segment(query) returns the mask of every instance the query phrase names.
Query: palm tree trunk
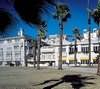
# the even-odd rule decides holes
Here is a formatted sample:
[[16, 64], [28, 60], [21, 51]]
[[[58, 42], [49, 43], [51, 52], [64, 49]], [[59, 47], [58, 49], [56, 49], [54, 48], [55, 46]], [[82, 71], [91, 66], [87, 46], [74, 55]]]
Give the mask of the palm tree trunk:
[[[91, 65], [91, 26], [90, 28], [91, 22], [91, 13], [88, 11], [88, 29], [89, 33], [88, 37], [89, 45], [88, 43], [89, 48], [88, 46], [89, 54], [89, 59], [88, 62], [90, 67]], [[88, 0], [88, 9], [90, 8], [90, 0]]]
[[89, 65], [90, 67], [91, 65], [91, 32], [90, 31], [91, 31], [89, 26]]
[[40, 67], [40, 40], [41, 42], [40, 34], [38, 32], [37, 44], [37, 68], [39, 71]]
[[34, 42], [33, 51], [33, 63], [35, 69], [36, 67], [36, 42]]
[[77, 66], [77, 41], [75, 37], [75, 46], [74, 50], [75, 48], [74, 54], [75, 66]]
[[60, 38], [59, 51], [59, 56], [58, 65], [58, 69], [61, 70], [62, 70], [62, 48], [63, 44], [62, 40], [63, 36], [63, 24], [62, 19], [59, 25], [60, 25]]
[[[99, 55], [98, 66], [97, 71], [97, 75], [100, 75], [100, 33], [99, 31], [98, 36], [99, 48]], [[100, 26], [100, 22], [99, 25]], [[100, 32], [100, 29], [99, 30]], [[100, 28], [100, 27], [99, 27], [99, 28]]]
[[26, 45], [24, 48], [25, 53], [24, 51], [24, 53], [25, 65], [25, 67], [27, 67], [27, 63], [26, 52]]
[[98, 66], [97, 71], [97, 75], [100, 75], [100, 41], [99, 44], [99, 55]]

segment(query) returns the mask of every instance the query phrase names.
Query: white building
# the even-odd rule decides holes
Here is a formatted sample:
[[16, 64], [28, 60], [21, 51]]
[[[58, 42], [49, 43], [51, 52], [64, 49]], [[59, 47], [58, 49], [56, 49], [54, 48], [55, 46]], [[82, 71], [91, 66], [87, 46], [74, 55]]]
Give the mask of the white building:
[[25, 66], [25, 57], [32, 52], [31, 47], [31, 39], [27, 37], [26, 38], [23, 34], [23, 30], [21, 30], [18, 32], [18, 36], [14, 37], [6, 37], [0, 38], [0, 65], [3, 66], [7, 65], [14, 64], [17, 66], [22, 65], [20, 66]]
[[[59, 36], [57, 35], [51, 35], [44, 41], [48, 43], [46, 44], [49, 44], [49, 46], [43, 46], [41, 49], [41, 61], [45, 63], [50, 63], [51, 64], [52, 63], [56, 66], [58, 66], [59, 50]], [[67, 61], [66, 57], [68, 56], [68, 46], [70, 43], [70, 42], [66, 40], [66, 36], [64, 34], [63, 39], [63, 47], [62, 51], [64, 52], [62, 52], [63, 56], [63, 60], [66, 60]]]
[[[49, 44], [49, 46], [45, 46], [41, 48], [41, 62], [44, 63], [50, 63], [48, 64], [52, 63], [56, 65], [54, 66], [58, 66], [59, 52], [59, 36], [57, 35], [51, 35], [44, 41], [48, 43], [46, 44]], [[88, 32], [84, 32], [83, 34], [83, 38], [81, 40], [77, 40], [77, 63], [81, 64], [83, 65], [84, 63], [86, 66], [89, 62], [89, 45], [88, 36]], [[62, 59], [63, 63], [74, 64], [75, 60], [74, 59], [74, 42], [75, 41], [71, 42], [67, 40], [66, 39], [66, 35], [64, 35], [63, 40], [63, 44], [62, 55]], [[98, 31], [95, 29], [93, 29], [93, 32], [91, 34], [91, 61], [90, 59], [91, 63], [95, 63], [97, 55], [98, 55], [99, 47], [98, 43], [98, 39], [97, 35]]]
[[[0, 65], [2, 66], [6, 65], [10, 65], [10, 63], [15, 64], [16, 66], [18, 65], [25, 66], [25, 61], [26, 63], [25, 59], [27, 59], [28, 55], [33, 54], [32, 44], [31, 43], [32, 39], [31, 38], [26, 36], [26, 38], [23, 34], [23, 32], [21, 29], [18, 33], [18, 36], [14, 37], [0, 38]], [[58, 66], [59, 52], [59, 36], [57, 35], [49, 35], [49, 37], [45, 39], [44, 43], [48, 44], [48, 46], [45, 46], [41, 47], [41, 58], [40, 60], [41, 64], [51, 65], [56, 66]], [[77, 40], [77, 63], [82, 64], [83, 66], [83, 64], [87, 65], [89, 62], [89, 48], [88, 33], [86, 30], [83, 34], [83, 38], [81, 40]], [[66, 39], [66, 35], [64, 35], [63, 38], [63, 43], [62, 56], [62, 60], [65, 65], [65, 63], [70, 64], [74, 64], [75, 62], [74, 55], [74, 51], [75, 45], [74, 47], [74, 42], [75, 41], [71, 42], [67, 40]], [[98, 42], [99, 41], [97, 35], [98, 31], [95, 29], [93, 29], [93, 32], [91, 34], [91, 63], [95, 63], [96, 58], [98, 54], [99, 45]], [[31, 60], [27, 60], [33, 63], [34, 62], [32, 57], [28, 59], [30, 59]]]

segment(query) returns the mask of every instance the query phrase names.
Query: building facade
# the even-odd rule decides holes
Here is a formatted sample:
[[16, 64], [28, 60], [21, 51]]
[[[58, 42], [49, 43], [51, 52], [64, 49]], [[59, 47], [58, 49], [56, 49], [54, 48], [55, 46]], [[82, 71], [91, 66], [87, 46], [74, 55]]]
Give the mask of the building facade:
[[[0, 38], [0, 65], [3, 66], [13, 64], [17, 66], [25, 66], [26, 60], [30, 63], [31, 64], [28, 64], [33, 66], [34, 59], [32, 55], [33, 55], [33, 49], [32, 40], [31, 38], [24, 35], [22, 30], [21, 29], [18, 33], [18, 36], [14, 37], [12, 37]], [[88, 38], [89, 33], [86, 31], [84, 31], [83, 36], [84, 37], [80, 40], [77, 40], [76, 51], [77, 51], [76, 54], [77, 64], [80, 65], [88, 65], [89, 63], [89, 62], [93, 64], [96, 63], [96, 59], [98, 54], [99, 54], [99, 43], [100, 41], [98, 37], [98, 31], [97, 29], [93, 29], [93, 32], [91, 34], [91, 57], [89, 61], [89, 42]], [[59, 36], [57, 35], [49, 35], [43, 42], [49, 45], [45, 45], [41, 47], [41, 53], [40, 58], [41, 56], [40, 63], [44, 65], [44, 64], [49, 65], [58, 66], [59, 54], [59, 42], [60, 44]], [[62, 57], [62, 59], [63, 64], [69, 64], [74, 65], [75, 63], [75, 41], [68, 41], [66, 35], [64, 35], [62, 39], [63, 39]], [[31, 54], [31, 58], [30, 56]]]
[[[77, 40], [77, 47], [76, 45], [77, 49], [76, 50], [77, 50], [76, 54], [77, 64], [86, 65], [90, 64], [89, 63], [89, 62], [93, 64], [96, 63], [96, 59], [98, 54], [99, 54], [99, 39], [97, 35], [98, 35], [98, 31], [97, 29], [93, 29], [93, 32], [91, 34], [91, 46], [90, 44], [91, 48], [91, 57], [89, 61], [89, 39], [88, 41], [89, 37], [88, 38], [89, 33], [86, 31], [84, 31], [83, 36], [84, 37], [80, 40]], [[59, 52], [59, 36], [57, 35], [51, 35], [44, 41], [48, 43], [46, 44], [49, 44], [49, 46], [45, 46], [41, 48], [41, 61], [45, 63], [48, 63], [48, 65], [53, 64], [54, 66], [58, 66]], [[75, 63], [75, 43], [74, 41], [70, 41], [66, 40], [66, 35], [63, 36], [63, 41], [62, 56], [62, 60], [64, 64], [73, 64]]]
[[0, 38], [0, 65], [2, 66], [9, 65], [24, 66], [25, 66], [25, 60], [27, 56], [27, 55], [32, 53], [32, 51], [31, 47], [32, 47], [31, 43], [31, 39], [27, 37], [26, 38], [23, 34], [23, 32], [21, 29], [18, 33], [18, 36], [14, 37], [6, 37]]

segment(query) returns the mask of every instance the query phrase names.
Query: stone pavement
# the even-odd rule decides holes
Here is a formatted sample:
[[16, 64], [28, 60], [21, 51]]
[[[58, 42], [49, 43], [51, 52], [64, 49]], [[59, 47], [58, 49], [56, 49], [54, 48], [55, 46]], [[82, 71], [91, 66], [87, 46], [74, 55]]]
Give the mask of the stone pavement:
[[0, 89], [100, 89], [100, 76], [97, 76], [96, 73], [96, 68], [80, 67], [73, 67], [63, 66], [63, 70], [58, 70], [54, 68], [50, 67], [49, 68], [47, 67], [41, 67], [41, 69], [39, 70], [37, 70], [31, 67], [32, 68], [27, 67], [29, 68], [23, 67], [0, 67]]

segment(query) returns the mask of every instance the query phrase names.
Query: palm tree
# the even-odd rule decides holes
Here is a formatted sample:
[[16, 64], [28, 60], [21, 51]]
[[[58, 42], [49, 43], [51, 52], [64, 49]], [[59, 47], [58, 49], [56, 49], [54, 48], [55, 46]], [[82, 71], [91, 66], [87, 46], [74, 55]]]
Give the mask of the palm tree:
[[46, 35], [45, 36], [46, 30], [47, 25], [46, 25], [45, 21], [43, 21], [40, 26], [39, 28], [37, 41], [37, 69], [40, 69], [40, 49], [41, 43], [41, 39], [45, 39]]
[[6, 30], [5, 30], [10, 24], [11, 26], [12, 21], [12, 17], [10, 13], [5, 10], [1, 8], [0, 9], [0, 31], [1, 35], [5, 35], [4, 34]]
[[100, 0], [99, 1], [96, 9], [93, 10], [92, 15], [93, 18], [95, 23], [98, 25], [98, 34], [99, 46], [99, 56], [98, 65], [97, 74], [100, 75], [100, 26], [99, 28], [100, 24]]
[[77, 39], [80, 40], [81, 38], [80, 33], [78, 28], [75, 28], [73, 31], [74, 36], [75, 40], [74, 50], [74, 54], [75, 66], [77, 66]]
[[63, 44], [62, 40], [63, 36], [64, 24], [64, 22], [68, 21], [67, 20], [70, 16], [69, 10], [70, 11], [67, 5], [59, 3], [56, 5], [56, 15], [53, 17], [59, 21], [60, 33], [60, 41], [59, 54], [58, 66], [58, 70], [59, 68], [61, 71], [62, 67], [62, 48]]

